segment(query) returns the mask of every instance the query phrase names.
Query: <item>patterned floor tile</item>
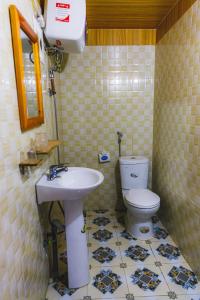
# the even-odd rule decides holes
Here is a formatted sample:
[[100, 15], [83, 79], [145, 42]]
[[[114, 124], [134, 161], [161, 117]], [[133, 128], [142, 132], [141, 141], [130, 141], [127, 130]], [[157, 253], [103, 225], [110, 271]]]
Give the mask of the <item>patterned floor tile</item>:
[[113, 239], [113, 232], [108, 230], [109, 229], [105, 229], [105, 228], [103, 229], [99, 229], [93, 233], [92, 234], [93, 238], [98, 241], [101, 242], [105, 242], [111, 239], [112, 237]]
[[98, 289], [101, 293], [105, 294], [107, 293], [114, 294], [118, 288], [122, 285], [121, 277], [117, 274], [115, 273], [111, 270], [102, 270], [97, 274], [95, 275], [93, 283], [93, 286]]
[[111, 262], [114, 258], [116, 258], [117, 255], [115, 251], [112, 249], [108, 247], [99, 247], [99, 248], [92, 252], [92, 257], [97, 261], [102, 264]]
[[145, 291], [155, 291], [161, 282], [160, 278], [159, 280], [159, 275], [157, 274], [145, 267], [141, 268], [139, 268], [131, 275], [132, 283], [137, 285], [140, 288]]
[[174, 265], [168, 274], [171, 278], [173, 282], [177, 284], [182, 286], [183, 288], [188, 289], [190, 288], [195, 289], [197, 284], [198, 284], [198, 280], [196, 275], [190, 270], [182, 266], [178, 267]]
[[152, 264], [145, 264], [145, 266], [135, 266], [129, 267], [126, 269], [124, 269], [126, 273], [128, 283], [129, 291], [131, 294], [132, 292], [134, 296], [167, 296], [169, 291], [169, 289], [161, 272], [159, 268]]
[[104, 226], [99, 226], [95, 224], [91, 223], [88, 227], [88, 231], [91, 235], [92, 234], [100, 229], [101, 230], [105, 229], [110, 231], [114, 233], [116, 232], [117, 228], [115, 228], [116, 226], [114, 222], [111, 222], [109, 223]]
[[148, 250], [149, 249], [146, 249], [138, 245], [132, 245], [126, 250], [125, 251], [125, 256], [130, 258], [131, 259], [135, 261], [142, 261], [142, 262], [146, 260], [149, 256], [150, 254]]
[[107, 209], [98, 209], [93, 211], [97, 214], [102, 214], [109, 213], [109, 210]]
[[87, 286], [81, 287], [83, 288], [75, 289], [69, 289], [67, 286], [67, 282], [68, 280], [66, 275], [64, 273], [64, 275], [60, 277], [59, 281], [53, 284], [52, 283], [52, 288], [58, 292], [60, 296], [68, 295], [70, 296], [72, 300], [77, 300], [81, 299], [85, 296], [87, 296]]
[[198, 295], [180, 295], [178, 296], [178, 300], [200, 300], [200, 294]]
[[51, 286], [53, 285], [49, 285], [47, 291], [46, 295], [46, 299], [51, 300], [60, 300], [61, 295]]
[[162, 228], [158, 226], [155, 226], [153, 232], [154, 230], [154, 237], [159, 240], [163, 240], [163, 239], [165, 240], [168, 236], [169, 234], [166, 229]]
[[117, 242], [118, 241], [116, 232], [111, 229], [110, 230], [106, 228], [97, 228], [99, 229], [92, 231], [94, 230], [89, 231], [88, 240], [90, 242], [94, 244], [95, 243], [104, 244], [111, 243], [113, 244]]
[[117, 267], [106, 267], [102, 268], [92, 268], [91, 271], [91, 281], [88, 287], [88, 295], [92, 295], [92, 298], [98, 299], [102, 299], [102, 298], [106, 299], [125, 298], [125, 295], [128, 294], [128, 287], [126, 281], [124, 270], [123, 268]]
[[126, 243], [127, 245], [127, 243], [131, 245], [132, 244], [136, 244], [134, 243], [138, 240], [137, 239], [133, 237], [124, 229], [122, 230], [117, 230], [117, 234], [118, 242], [119, 240], [122, 244]]
[[106, 215], [96, 215], [91, 217], [90, 216], [88, 224], [90, 228], [89, 231], [92, 232], [99, 230], [97, 229], [102, 229], [104, 228], [108, 230], [115, 231], [117, 230], [113, 227], [116, 227], [116, 220], [114, 216]]
[[105, 245], [102, 246], [98, 244], [95, 244], [89, 248], [89, 257], [90, 263], [92, 267], [111, 266], [121, 266], [119, 265], [123, 262], [122, 261], [120, 253], [120, 248], [114, 244], [112, 244], [104, 246]]
[[149, 296], [141, 297], [136, 297], [138, 296], [134, 297], [134, 300], [169, 300], [169, 297], [167, 296], [159, 296], [147, 297]]
[[126, 300], [134, 300], [134, 295], [129, 293], [129, 294], [126, 295]]
[[195, 275], [191, 270], [188, 264], [180, 262], [181, 263], [171, 264], [164, 264], [160, 267], [162, 271], [170, 289], [170, 290], [174, 291], [177, 295], [185, 294], [186, 295], [199, 294], [200, 296], [200, 283], [196, 281], [198, 280], [197, 279]]
[[169, 299], [177, 299], [178, 297], [176, 293], [172, 291], [168, 292], [168, 295]]
[[78, 300], [82, 299], [86, 296], [88, 291], [87, 286], [83, 286], [85, 287], [82, 287], [76, 290], [76, 292], [71, 295], [71, 300]]
[[181, 253], [179, 249], [176, 245], [166, 242], [161, 243], [159, 242], [155, 242], [157, 243], [153, 243], [150, 245], [153, 252], [155, 256], [157, 261], [159, 261], [164, 264], [167, 263], [171, 263], [169, 264], [180, 262], [185, 262], [185, 260]]
[[[57, 284], [53, 283], [54, 289], [51, 285], [48, 290], [50, 295], [48, 300], [64, 299], [62, 294], [71, 295], [72, 300], [116, 299], [120, 300], [164, 300], [168, 299], [189, 300], [200, 300], [200, 284], [194, 284], [195, 288], [184, 289], [179, 283], [188, 280], [188, 274], [183, 274], [178, 271], [181, 266], [190, 270], [190, 268], [176, 247], [176, 245], [167, 233], [157, 216], [153, 217], [153, 223], [155, 236], [147, 241], [142, 241], [135, 239], [126, 232], [124, 228], [124, 214], [111, 211], [98, 210], [86, 212], [86, 225], [89, 254], [89, 262], [91, 266], [90, 274], [91, 278], [89, 285], [79, 289], [68, 290], [66, 283], [66, 277], [63, 277]], [[63, 235], [63, 242], [59, 248], [59, 267], [63, 266], [66, 270], [66, 260], [67, 256], [65, 251], [66, 243]], [[178, 278], [178, 284], [174, 281], [172, 277]], [[150, 277], [153, 276], [154, 282]], [[171, 277], [169, 275], [171, 270]]]
[[119, 234], [124, 231], [124, 226], [121, 224], [116, 222], [114, 225], [114, 228], [117, 233], [117, 235], [121, 235]]
[[[130, 244], [130, 241], [127, 241], [119, 246], [120, 247], [121, 255], [123, 263], [125, 263], [129, 266], [133, 265], [138, 266], [143, 266], [146, 264], [154, 264], [156, 260], [154, 255], [152, 251], [150, 246], [145, 243], [145, 241], [141, 241], [137, 240], [134, 244]], [[144, 253], [139, 253], [142, 252]], [[135, 256], [135, 260], [134, 258]]]
[[154, 235], [150, 240], [153, 244], [154, 242], [167, 243], [175, 245], [173, 244], [175, 244], [171, 237], [165, 228], [161, 225], [161, 226], [156, 224], [154, 227]]
[[95, 217], [92, 221], [92, 223], [98, 226], [105, 226], [109, 224], [110, 222], [111, 224], [111, 222], [110, 218], [103, 216], [98, 216], [100, 217]]
[[170, 260], [175, 260], [179, 258], [180, 256], [180, 252], [179, 248], [174, 246], [167, 243], [168, 244], [160, 244], [158, 248], [156, 249], [159, 255], [161, 255], [161, 256], [166, 258]]

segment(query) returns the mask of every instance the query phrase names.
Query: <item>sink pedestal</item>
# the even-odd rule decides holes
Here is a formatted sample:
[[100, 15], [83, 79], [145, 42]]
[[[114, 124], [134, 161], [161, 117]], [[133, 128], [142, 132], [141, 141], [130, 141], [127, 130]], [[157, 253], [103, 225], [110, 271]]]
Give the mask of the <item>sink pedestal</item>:
[[68, 275], [68, 284], [69, 288], [78, 288], [88, 284], [89, 282], [89, 261], [86, 234], [84, 228], [83, 203], [86, 196], [102, 184], [104, 177], [102, 173], [96, 170], [87, 168], [77, 167], [69, 167], [67, 173], [66, 171], [60, 172], [58, 177], [51, 181], [49, 181], [46, 175], [43, 175], [36, 185], [37, 199], [39, 204], [51, 201], [57, 201], [58, 199], [64, 203], [65, 219], [65, 224], [67, 247]]
[[85, 222], [84, 224], [83, 207], [83, 200], [77, 199], [75, 202], [64, 200], [65, 222], [66, 239], [67, 247], [67, 251], [68, 273], [68, 282], [69, 288], [78, 288], [88, 284], [89, 282], [89, 263], [87, 243], [87, 239], [86, 234], [84, 228]]

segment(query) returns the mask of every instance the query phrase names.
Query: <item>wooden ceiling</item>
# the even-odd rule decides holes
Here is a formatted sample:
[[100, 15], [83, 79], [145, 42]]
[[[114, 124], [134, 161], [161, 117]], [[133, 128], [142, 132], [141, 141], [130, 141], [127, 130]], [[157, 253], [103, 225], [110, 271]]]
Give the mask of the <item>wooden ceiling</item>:
[[87, 23], [89, 29], [117, 29], [121, 28], [132, 29], [148, 29], [157, 28], [160, 23], [163, 19], [169, 12], [178, 0], [87, 0]]
[[[163, 19], [177, 2], [177, 0], [86, 0], [87, 8], [87, 21], [88, 29], [118, 29], [122, 28], [129, 29], [153, 29], [157, 28], [160, 23]], [[42, 8], [43, 7], [45, 0], [40, 0]]]
[[[193, 4], [196, 0], [86, 0], [87, 14], [87, 45], [152, 45], [156, 44]], [[52, 1], [50, 0], [38, 0], [40, 3], [43, 11], [45, 1]]]

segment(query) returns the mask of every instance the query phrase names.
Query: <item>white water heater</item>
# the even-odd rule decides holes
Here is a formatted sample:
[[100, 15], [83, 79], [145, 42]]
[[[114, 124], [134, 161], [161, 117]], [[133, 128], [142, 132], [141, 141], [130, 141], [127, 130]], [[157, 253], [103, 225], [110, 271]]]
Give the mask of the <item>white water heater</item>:
[[82, 52], [85, 46], [85, 38], [86, 16], [86, 4], [85, 0], [47, 0], [45, 7], [45, 19], [46, 23], [45, 34], [50, 44], [59, 48], [63, 48], [64, 52], [71, 53], [77, 53]]

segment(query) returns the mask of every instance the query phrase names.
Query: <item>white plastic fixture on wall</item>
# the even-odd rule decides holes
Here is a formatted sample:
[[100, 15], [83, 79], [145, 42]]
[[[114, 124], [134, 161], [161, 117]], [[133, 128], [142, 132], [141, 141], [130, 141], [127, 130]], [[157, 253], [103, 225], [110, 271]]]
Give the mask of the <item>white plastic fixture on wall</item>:
[[52, 46], [56, 46], [62, 48], [65, 52], [72, 53], [77, 53], [82, 52], [85, 46], [85, 35], [86, 13], [86, 5], [85, 0], [52, 0], [47, 2], [45, 13], [46, 26], [45, 31], [46, 36]]

